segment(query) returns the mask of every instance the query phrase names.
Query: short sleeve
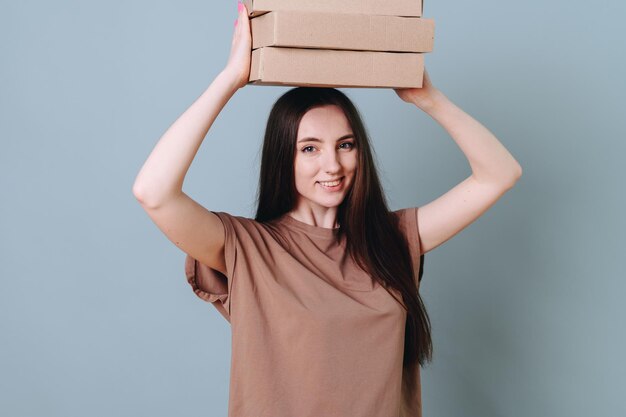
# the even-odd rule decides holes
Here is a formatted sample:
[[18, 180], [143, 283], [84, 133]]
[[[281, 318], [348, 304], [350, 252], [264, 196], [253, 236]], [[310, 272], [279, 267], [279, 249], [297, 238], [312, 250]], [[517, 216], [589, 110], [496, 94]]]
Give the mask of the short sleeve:
[[419, 209], [416, 207], [411, 207], [398, 210], [394, 212], [398, 215], [400, 228], [406, 237], [408, 242], [411, 259], [414, 270], [415, 277], [417, 277], [417, 282], [418, 288], [421, 281], [423, 274], [424, 255], [421, 249], [421, 242], [417, 219]]
[[211, 212], [215, 214], [219, 217], [223, 224], [225, 233], [225, 245], [224, 249], [226, 268], [226, 275], [203, 264], [189, 255], [186, 256], [185, 263], [185, 273], [189, 284], [197, 296], [203, 300], [212, 303], [215, 308], [219, 311], [226, 320], [230, 322], [231, 298], [234, 275], [237, 246], [237, 242], [236, 229], [234, 225], [235, 219], [232, 215], [222, 212]]

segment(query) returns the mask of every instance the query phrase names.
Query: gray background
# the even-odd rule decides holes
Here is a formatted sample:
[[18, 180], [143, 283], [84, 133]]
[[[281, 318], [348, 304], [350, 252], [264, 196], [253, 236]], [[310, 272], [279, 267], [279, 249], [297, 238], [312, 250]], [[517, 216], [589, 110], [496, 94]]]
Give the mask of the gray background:
[[[0, 416], [226, 416], [230, 359], [230, 327], [213, 307], [195, 296], [184, 279], [183, 254], [154, 225], [133, 196], [131, 188], [138, 171], [162, 133], [200, 95], [227, 61], [236, 11], [236, 1], [37, 1], [3, 2], [0, 8], [1, 83], [0, 104], [0, 333]], [[426, 255], [422, 293], [433, 323], [435, 359], [423, 372], [424, 416], [626, 416], [625, 307], [622, 299], [626, 289], [623, 259], [625, 229], [623, 184], [625, 63], [624, 2], [452, 0], [444, 2], [426, 1], [424, 16], [436, 19], [435, 51], [425, 58], [434, 85], [494, 132], [522, 165], [524, 176], [496, 205], [456, 237]], [[433, 120], [386, 89], [344, 89], [360, 108], [373, 141], [392, 209], [426, 204], [471, 174], [468, 163], [452, 139]], [[183, 190], [209, 209], [253, 216], [261, 139], [271, 105], [287, 88], [246, 86], [228, 103], [205, 140], [187, 176]]]

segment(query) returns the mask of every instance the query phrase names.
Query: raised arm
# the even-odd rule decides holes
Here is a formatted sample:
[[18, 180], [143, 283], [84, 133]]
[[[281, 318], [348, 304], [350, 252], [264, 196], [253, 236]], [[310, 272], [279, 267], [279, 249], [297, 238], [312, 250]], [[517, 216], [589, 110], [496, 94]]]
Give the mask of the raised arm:
[[441, 196], [418, 209], [418, 224], [423, 254], [440, 245], [458, 233], [487, 211], [504, 193], [513, 187], [522, 174], [521, 166], [497, 138], [484, 126], [453, 103], [440, 91], [433, 87], [427, 72], [425, 73], [423, 89], [399, 89], [395, 90], [401, 99], [416, 106], [428, 114], [446, 130], [467, 158], [472, 171], [470, 176]]
[[170, 240], [186, 253], [208, 266], [225, 273], [224, 250], [225, 231], [219, 217], [199, 204], [184, 193], [182, 189], [185, 176], [204, 138], [221, 110], [238, 89], [246, 85], [249, 78], [251, 51], [251, 37], [249, 19], [245, 7], [240, 2], [238, 17], [231, 44], [231, 52], [226, 66], [202, 94], [167, 130], [160, 139], [137, 175], [133, 187], [133, 193], [152, 220]]

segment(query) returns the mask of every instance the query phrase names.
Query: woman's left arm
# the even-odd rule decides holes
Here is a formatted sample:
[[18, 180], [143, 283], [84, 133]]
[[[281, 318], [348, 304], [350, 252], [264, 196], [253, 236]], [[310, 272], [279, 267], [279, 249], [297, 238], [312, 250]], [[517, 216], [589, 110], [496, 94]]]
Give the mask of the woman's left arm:
[[425, 71], [423, 88], [394, 89], [401, 99], [416, 106], [428, 114], [444, 128], [455, 141], [466, 157], [471, 167], [472, 174], [447, 192], [434, 200], [418, 208], [418, 226], [421, 244], [421, 255], [437, 247], [458, 233], [487, 211], [500, 197], [513, 187], [522, 174], [522, 167], [508, 151], [489, 130], [454, 104], [442, 93], [432, 86], [428, 75]]

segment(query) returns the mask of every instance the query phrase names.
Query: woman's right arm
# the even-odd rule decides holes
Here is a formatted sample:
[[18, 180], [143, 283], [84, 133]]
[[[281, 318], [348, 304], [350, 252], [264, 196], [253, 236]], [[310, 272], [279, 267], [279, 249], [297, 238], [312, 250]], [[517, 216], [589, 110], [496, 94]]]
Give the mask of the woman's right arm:
[[185, 176], [206, 134], [222, 109], [235, 92], [247, 84], [250, 70], [251, 38], [249, 20], [246, 7], [240, 4], [237, 24], [234, 31], [229, 59], [226, 66], [196, 101], [170, 126], [160, 139], [137, 175], [133, 187], [133, 193], [147, 213], [168, 238], [185, 252], [209, 266], [224, 272], [223, 252], [224, 240], [223, 225], [218, 217], [183, 193], [182, 188]]

